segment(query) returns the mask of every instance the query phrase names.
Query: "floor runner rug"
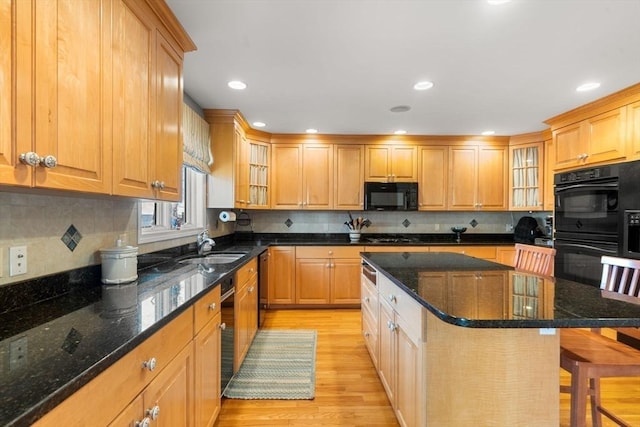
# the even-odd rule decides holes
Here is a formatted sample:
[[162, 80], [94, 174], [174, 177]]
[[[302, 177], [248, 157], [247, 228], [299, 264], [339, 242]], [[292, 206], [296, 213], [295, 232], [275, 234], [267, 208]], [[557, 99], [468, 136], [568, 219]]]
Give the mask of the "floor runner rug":
[[234, 375], [222, 394], [227, 398], [244, 399], [277, 399], [281, 400], [308, 399], [313, 399], [315, 394], [315, 370], [317, 331], [313, 330], [259, 330], [251, 345], [243, 363], [238, 372]]

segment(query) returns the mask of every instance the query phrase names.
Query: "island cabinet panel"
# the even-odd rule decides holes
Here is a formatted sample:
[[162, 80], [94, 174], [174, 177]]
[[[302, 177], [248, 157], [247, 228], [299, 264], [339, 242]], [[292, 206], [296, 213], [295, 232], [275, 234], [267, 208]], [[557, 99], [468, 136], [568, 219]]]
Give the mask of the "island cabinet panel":
[[295, 285], [296, 281], [295, 268], [295, 258], [296, 248], [291, 246], [273, 246], [268, 249], [268, 262], [269, 266], [268, 271], [269, 278], [268, 295], [268, 304], [270, 308], [275, 308], [279, 306], [284, 306], [294, 304], [296, 298]]
[[361, 304], [362, 316], [362, 331], [363, 337], [374, 366], [377, 370], [379, 367], [379, 331], [378, 327], [379, 323], [379, 308], [378, 291], [376, 285], [363, 274], [361, 276], [361, 290], [362, 300]]
[[538, 328], [467, 328], [449, 324], [427, 311], [426, 334], [428, 338], [423, 361], [426, 371], [427, 402], [426, 407], [426, 425], [445, 425], [468, 426], [478, 425], [478, 420], [482, 420], [482, 425], [509, 426], [559, 426], [559, 399], [557, 394], [559, 371], [559, 334], [543, 335]]

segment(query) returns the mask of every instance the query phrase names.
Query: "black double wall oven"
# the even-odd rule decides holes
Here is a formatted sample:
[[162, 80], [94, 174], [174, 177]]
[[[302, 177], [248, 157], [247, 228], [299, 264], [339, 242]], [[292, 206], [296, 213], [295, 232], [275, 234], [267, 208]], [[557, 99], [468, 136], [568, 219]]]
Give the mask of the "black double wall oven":
[[555, 244], [556, 251], [554, 276], [597, 286], [600, 282], [602, 268], [600, 259], [604, 255], [616, 256], [619, 252], [619, 228], [621, 207], [620, 198], [620, 166], [615, 164], [556, 174], [554, 178], [555, 192]]

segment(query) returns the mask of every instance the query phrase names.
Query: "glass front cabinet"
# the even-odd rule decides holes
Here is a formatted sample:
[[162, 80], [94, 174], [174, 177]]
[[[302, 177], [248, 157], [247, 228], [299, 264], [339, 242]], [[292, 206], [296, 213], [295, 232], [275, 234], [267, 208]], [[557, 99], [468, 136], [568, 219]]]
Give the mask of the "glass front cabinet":
[[509, 200], [510, 210], [525, 210], [529, 211], [538, 210], [543, 210], [543, 165], [542, 160], [544, 149], [543, 142], [537, 142], [519, 145], [510, 146], [510, 189]]

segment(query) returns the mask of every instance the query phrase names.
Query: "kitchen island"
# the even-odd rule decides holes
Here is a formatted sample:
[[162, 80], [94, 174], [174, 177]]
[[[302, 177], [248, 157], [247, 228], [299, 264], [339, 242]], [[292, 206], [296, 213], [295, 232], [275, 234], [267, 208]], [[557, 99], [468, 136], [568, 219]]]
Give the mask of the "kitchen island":
[[616, 300], [592, 286], [515, 271], [510, 267], [462, 255], [446, 253], [365, 253], [363, 257], [363, 333], [369, 351], [401, 425], [411, 426], [440, 425], [473, 426], [559, 426], [559, 335], [556, 328], [573, 327], [640, 326], [640, 306]]

